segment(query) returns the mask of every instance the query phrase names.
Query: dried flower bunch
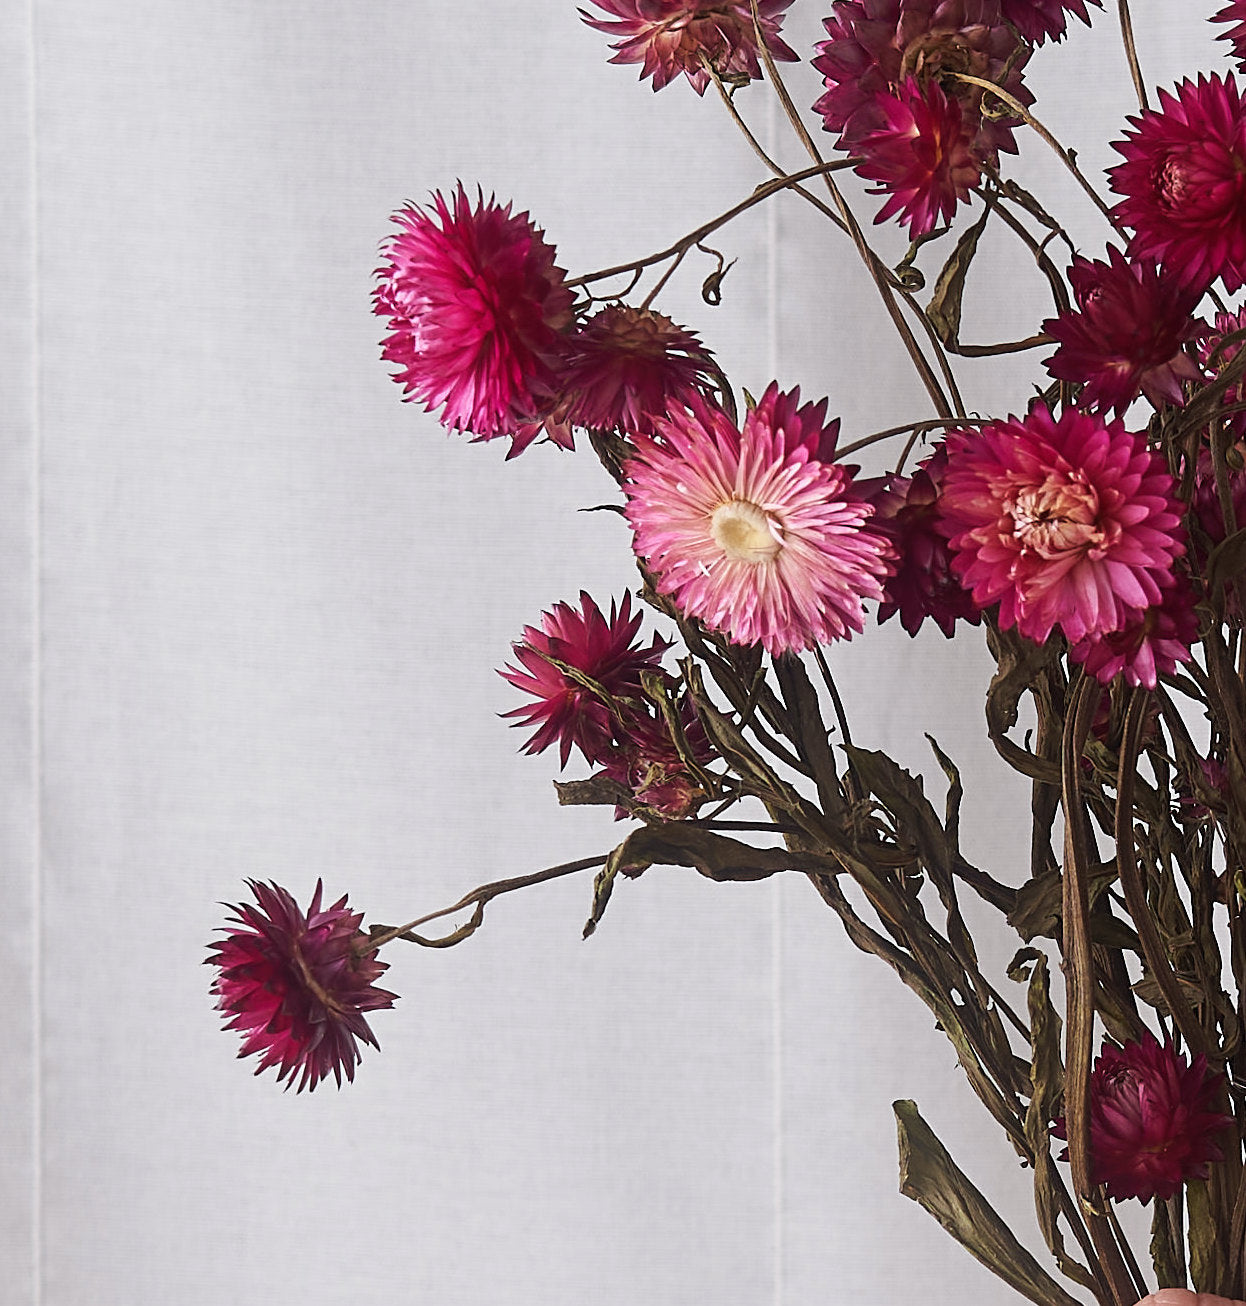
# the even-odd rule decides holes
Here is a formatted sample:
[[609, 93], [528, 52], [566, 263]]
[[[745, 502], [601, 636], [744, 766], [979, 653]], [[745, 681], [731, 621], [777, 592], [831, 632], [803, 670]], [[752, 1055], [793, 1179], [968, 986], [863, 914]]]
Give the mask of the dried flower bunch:
[[[508, 438], [510, 458], [539, 442], [591, 448], [615, 486], [633, 541], [642, 599], [677, 629], [684, 657], [644, 625], [632, 596], [557, 602], [521, 633], [501, 674], [524, 700], [507, 715], [529, 732], [525, 750], [581, 759], [590, 774], [558, 785], [560, 802], [609, 804], [634, 827], [609, 854], [489, 884], [406, 925], [365, 929], [344, 899], [324, 910], [319, 885], [305, 914], [286, 890], [259, 884], [211, 951], [219, 1006], [249, 1054], [300, 1090], [354, 1073], [370, 1012], [391, 1005], [377, 952], [397, 939], [437, 947], [470, 938], [491, 899], [565, 875], [596, 871], [586, 934], [598, 927], [617, 882], [657, 864], [687, 866], [717, 881], [803, 875], [857, 946], [884, 959], [929, 1006], [982, 1102], [1029, 1170], [1050, 1268], [1038, 1264], [959, 1169], [911, 1103], [897, 1103], [903, 1189], [1030, 1301], [1130, 1306], [1156, 1288], [1242, 1297], [1246, 1279], [1246, 627], [1246, 310], [1231, 298], [1246, 289], [1246, 108], [1233, 71], [1205, 71], [1149, 98], [1125, 0], [1116, 8], [1140, 106], [1111, 144], [1123, 161], [1091, 177], [1041, 123], [1026, 75], [1087, 23], [1112, 22], [1096, 0], [827, 0], [824, 41], [798, 53], [781, 36], [790, 0], [596, 0], [580, 14], [656, 91], [686, 80], [699, 95], [713, 89], [741, 129], [762, 80], [777, 94], [812, 162], [793, 174], [763, 153], [774, 177], [659, 255], [573, 277], [529, 216], [461, 185], [395, 213], [373, 295], [395, 381], [448, 429], [481, 441]], [[758, 203], [810, 201], [852, 239], [929, 397], [930, 411], [845, 446], [828, 405], [765, 377], [727, 378], [699, 335], [653, 307], [663, 287], [709, 236]], [[999, 668], [986, 693], [985, 726], [1001, 760], [1033, 784], [1029, 878], [1010, 884], [967, 861], [959, 843], [960, 775], [935, 745], [950, 791], [941, 816], [916, 779], [885, 755], [853, 744], [827, 650], [896, 615], [911, 636], [929, 619], [948, 637], [984, 638]], [[1006, 229], [1051, 295], [1051, 311], [1027, 339], [965, 349], [958, 339], [965, 275], [987, 224]], [[950, 358], [1031, 351], [1036, 394], [986, 419], [968, 414]], [[1026, 990], [1019, 1003], [982, 972], [958, 902], [973, 891], [1020, 940], [1008, 977]], [[836, 175], [853, 169], [914, 244], [897, 269], [878, 256]], [[1057, 202], [1005, 175], [1021, 149], [1055, 149], [1077, 183]], [[836, 154], [827, 161], [788, 95], [778, 63], [809, 58], [825, 85], [812, 111]], [[1102, 221], [1103, 248], [1079, 253], [1056, 216], [1067, 203], [1093, 203]], [[1246, 69], [1246, 4], [1201, 13]], [[1131, 1199], [1152, 1207], [1148, 1254], [1132, 1249], [1113, 1207]], [[845, 457], [892, 439], [903, 445], [884, 476], [864, 476]], [[928, 304], [917, 301], [918, 261], [946, 267]], [[418, 933], [427, 922], [469, 914], [444, 937]], [[721, 298], [721, 261], [705, 299]], [[719, 819], [741, 803], [749, 822]]]

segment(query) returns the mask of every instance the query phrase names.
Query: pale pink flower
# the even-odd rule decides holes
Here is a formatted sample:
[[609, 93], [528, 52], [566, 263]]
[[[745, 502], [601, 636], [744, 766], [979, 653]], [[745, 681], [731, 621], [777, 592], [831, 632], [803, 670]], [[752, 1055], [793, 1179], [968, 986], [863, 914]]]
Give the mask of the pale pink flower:
[[657, 436], [636, 438], [637, 454], [624, 465], [627, 516], [635, 532], [635, 550], [654, 574], [660, 592], [671, 595], [683, 612], [741, 644], [761, 643], [773, 656], [841, 638], [863, 629], [863, 600], [882, 598], [881, 582], [890, 569], [891, 546], [871, 525], [873, 507], [855, 492], [849, 470], [831, 461], [838, 422], [826, 425], [826, 401], [800, 406], [799, 390], [781, 394], [773, 382], [739, 431], [725, 413], [699, 402], [657, 424]]

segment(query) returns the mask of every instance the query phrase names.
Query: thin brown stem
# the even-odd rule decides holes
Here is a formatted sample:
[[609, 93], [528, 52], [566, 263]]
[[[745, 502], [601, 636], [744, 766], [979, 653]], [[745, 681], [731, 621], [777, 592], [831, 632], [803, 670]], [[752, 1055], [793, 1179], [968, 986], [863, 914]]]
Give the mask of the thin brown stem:
[[1139, 63], [1134, 37], [1129, 4], [1129, 0], [1118, 0], [1118, 11], [1122, 40], [1129, 65], [1131, 76], [1140, 107], [1144, 112], [1149, 109], [1149, 105]]

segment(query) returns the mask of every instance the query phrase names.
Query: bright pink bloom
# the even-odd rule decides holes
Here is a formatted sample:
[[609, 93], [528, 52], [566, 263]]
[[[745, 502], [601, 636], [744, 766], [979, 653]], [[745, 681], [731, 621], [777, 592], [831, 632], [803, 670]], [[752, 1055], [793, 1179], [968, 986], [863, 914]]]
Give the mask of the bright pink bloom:
[[1174, 96], [1166, 91], [1159, 92], [1161, 108], [1129, 119], [1135, 130], [1113, 146], [1126, 161], [1109, 169], [1112, 190], [1125, 197], [1112, 210], [1115, 219], [1134, 230], [1129, 252], [1134, 259], [1152, 258], [1172, 274], [1201, 292], [1219, 277], [1230, 293], [1246, 283], [1246, 115], [1235, 79], [1200, 76], [1197, 84], [1183, 80]]
[[1013, 131], [1018, 119], [983, 117], [981, 110], [983, 91], [969, 83], [957, 82], [947, 74], [967, 74], [996, 83], [1026, 106], [1034, 101], [1021, 76], [1031, 51], [1003, 21], [998, 0], [834, 0], [833, 16], [823, 21], [829, 38], [818, 44], [814, 67], [823, 74], [827, 91], [813, 107], [823, 117], [825, 130], [840, 134], [839, 148], [855, 151], [861, 136], [879, 126], [872, 104], [879, 93], [895, 95], [910, 77], [915, 77], [923, 90], [936, 83], [961, 106], [963, 130], [978, 161], [998, 162], [998, 151], [1016, 153]]
[[696, 336], [655, 311], [618, 304], [607, 306], [568, 339], [568, 356], [560, 375], [560, 386], [566, 398], [568, 417], [577, 426], [593, 429], [616, 429], [629, 434], [652, 434], [654, 419], [705, 394], [711, 383], [711, 356]]
[[1132, 613], [1121, 630], [1091, 636], [1071, 646], [1068, 656], [1102, 683], [1107, 684], [1119, 674], [1131, 685], [1155, 689], [1160, 674], [1172, 674], [1178, 664], [1190, 661], [1192, 646], [1198, 636], [1198, 619], [1188, 581], [1179, 580], [1163, 590], [1159, 603]]
[[[614, 17], [602, 19], [580, 10], [584, 23], [619, 39], [611, 44], [616, 53], [609, 62], [617, 64], [642, 63], [641, 78], [652, 77], [655, 92], [683, 72], [698, 94], [703, 94], [712, 79], [704, 66], [707, 62], [725, 80], [761, 78], [757, 43], [748, 0], [591, 0], [600, 9]], [[761, 30], [770, 54], [775, 60], [794, 61], [800, 57], [778, 37], [784, 14], [793, 0], [760, 0], [758, 7]]]
[[1238, 71], [1246, 71], [1246, 0], [1232, 0], [1224, 8], [1211, 17], [1210, 21], [1218, 23], [1235, 24], [1229, 30], [1217, 34], [1217, 39], [1229, 41], [1233, 56], [1238, 62]]
[[[1224, 1158], [1215, 1137], [1234, 1123], [1233, 1117], [1213, 1109], [1225, 1076], [1211, 1072], [1202, 1054], [1191, 1063], [1169, 1043], [1161, 1046], [1148, 1030], [1140, 1043], [1128, 1042], [1120, 1049], [1106, 1041], [1092, 1071], [1090, 1086], [1090, 1145], [1093, 1183], [1106, 1185], [1108, 1196], [1118, 1201], [1134, 1197], [1147, 1204], [1154, 1196], [1167, 1201], [1187, 1180], [1207, 1178], [1209, 1164]], [[1057, 1137], [1066, 1137], [1062, 1119], [1053, 1130]]]
[[1057, 41], [1062, 39], [1066, 31], [1068, 14], [1072, 13], [1088, 26], [1091, 20], [1086, 8], [1087, 2], [1101, 7], [1101, 0], [1001, 0], [1002, 18], [1016, 28], [1026, 40], [1036, 45], [1041, 44], [1049, 37]]
[[1012, 417], [977, 430], [954, 431], [947, 438], [948, 460], [940, 507], [958, 575], [981, 607], [1000, 603], [1000, 624], [1041, 643], [1058, 624], [1071, 643], [1125, 629], [1143, 608], [1160, 603], [1162, 590], [1173, 583], [1173, 560], [1182, 554], [1180, 505], [1163, 459], [1118, 421], [1105, 424], [1100, 418], [1069, 408], [1057, 420], [1039, 403], [1023, 420]]
[[403, 385], [405, 397], [423, 400], [427, 412], [441, 406], [440, 421], [450, 429], [473, 432], [481, 440], [514, 433], [522, 422], [539, 418], [552, 399], [553, 365], [561, 349], [561, 334], [571, 323], [573, 297], [554, 261], [555, 252], [528, 218], [479, 195], [474, 207], [461, 185], [451, 198], [434, 193], [431, 208], [406, 207], [392, 217], [402, 231], [386, 240], [374, 311], [389, 320], [391, 333], [383, 343], [383, 357], [401, 368], [394, 378]]
[[573, 745], [593, 764], [608, 757], [618, 734], [617, 701], [643, 697], [641, 672], [656, 669], [669, 643], [656, 636], [648, 648], [633, 645], [642, 621], [641, 612], [631, 613], [629, 594], [605, 617], [589, 594], [582, 592], [580, 611], [561, 601], [541, 617], [541, 628], [524, 627], [522, 640], [512, 646], [519, 667], [507, 666], [498, 672], [513, 685], [537, 700], [502, 715], [517, 718], [519, 724], [539, 727], [524, 747], [529, 754], [538, 753], [558, 741], [561, 765], [566, 766]]
[[799, 390], [781, 394], [773, 382], [739, 430], [723, 412], [699, 402], [657, 424], [657, 437], [637, 437], [637, 455], [624, 465], [627, 516], [635, 532], [635, 550], [655, 575], [660, 593], [670, 594], [683, 612], [741, 644], [761, 643], [773, 656], [845, 637], [863, 627], [862, 601], [882, 597], [881, 581], [890, 568], [891, 549], [885, 538], [869, 525], [874, 508], [854, 491], [849, 470], [831, 461], [838, 422], [826, 425], [826, 401], [800, 406]]
[[303, 913], [290, 893], [281, 887], [247, 880], [257, 903], [233, 906], [235, 927], [227, 930], [225, 939], [210, 944], [208, 963], [220, 969], [211, 989], [227, 1019], [225, 1028], [242, 1031], [245, 1040], [238, 1056], [261, 1055], [256, 1075], [275, 1065], [288, 1090], [298, 1079], [297, 1092], [313, 1088], [332, 1073], [340, 1088], [343, 1072], [350, 1081], [361, 1058], [359, 1041], [379, 1047], [363, 1013], [392, 1006], [397, 995], [374, 986], [386, 968], [360, 929], [363, 915], [349, 912], [345, 895], [330, 908], [321, 909], [322, 885], [319, 880], [307, 912]]
[[1158, 409], [1165, 404], [1184, 405], [1182, 382], [1198, 380], [1202, 372], [1183, 347], [1199, 329], [1191, 314], [1201, 295], [1163, 272], [1151, 260], [1127, 261], [1117, 248], [1110, 248], [1108, 264], [1076, 256], [1068, 274], [1079, 306], [1041, 324], [1060, 346], [1045, 364], [1052, 377], [1084, 384], [1079, 401], [1085, 406], [1114, 409], [1120, 416], [1140, 392]]
[[877, 224], [899, 213], [913, 238], [929, 233], [939, 223], [949, 223], [959, 202], [967, 201], [970, 190], [980, 179], [979, 161], [972, 150], [958, 100], [946, 97], [937, 82], [931, 81], [923, 91], [915, 78], [908, 78], [895, 95], [878, 92], [869, 108], [881, 125], [861, 135], [854, 147], [862, 157], [855, 170], [863, 177], [881, 184], [870, 193], [890, 195], [874, 220]]

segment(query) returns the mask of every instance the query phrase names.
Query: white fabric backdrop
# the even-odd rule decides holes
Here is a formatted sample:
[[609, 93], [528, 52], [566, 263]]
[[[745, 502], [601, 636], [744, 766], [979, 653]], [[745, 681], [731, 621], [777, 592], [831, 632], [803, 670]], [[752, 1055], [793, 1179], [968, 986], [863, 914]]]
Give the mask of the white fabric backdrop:
[[[746, 194], [763, 176], [715, 102], [677, 84], [655, 97], [565, 3], [284, 0], [15, 0], [0, 11], [4, 187], [0, 188], [4, 446], [0, 462], [0, 750], [5, 1066], [0, 1079], [3, 1299], [17, 1306], [199, 1306], [227, 1302], [328, 1306], [380, 1294], [447, 1305], [760, 1303], [1009, 1301], [1010, 1295], [896, 1190], [891, 1099], [913, 1095], [962, 1163], [1032, 1242], [1027, 1178], [959, 1082], [951, 1048], [888, 971], [853, 950], [801, 882], [719, 887], [662, 869], [621, 887], [596, 938], [580, 942], [589, 883], [567, 880], [494, 905], [486, 929], [460, 950], [390, 955], [398, 1008], [373, 1020], [385, 1051], [368, 1054], [354, 1087], [295, 1097], [250, 1074], [212, 1010], [202, 949], [247, 876], [280, 881], [305, 902], [318, 876], [374, 919], [396, 921], [451, 900], [479, 881], [605, 850], [620, 832], [604, 813], [555, 807], [553, 760], [515, 757], [519, 737], [496, 718], [518, 699], [494, 673], [523, 624], [585, 587], [604, 601], [635, 582], [621, 522], [575, 511], [611, 491], [592, 461], [543, 446], [506, 465], [502, 448], [448, 438], [388, 381], [367, 299], [389, 212], [461, 178], [531, 210], [574, 273], [650, 251]], [[695, 265], [659, 305], [703, 334], [735, 380], [757, 394], [771, 378], [830, 398], [848, 440], [927, 409], [847, 244], [790, 199], [743, 218], [716, 242], [739, 260], [717, 311], [700, 303]], [[966, 766], [968, 853], [1014, 881], [1023, 874], [1025, 794], [987, 756], [979, 712], [987, 662], [972, 635], [955, 646], [888, 627], [835, 654], [861, 741], [928, 771], [925, 730]], [[1095, 166], [1109, 161], [1095, 142], [1133, 106], [1111, 14], [1031, 63], [1042, 115]], [[1161, 85], [1214, 59], [1204, 9], [1137, 2], [1147, 77]], [[1028, 332], [1041, 306], [1023, 269], [1014, 293], [971, 303], [966, 336]], [[970, 407], [1019, 410], [1038, 365], [1025, 357], [996, 370], [961, 368]], [[1023, 168], [1096, 255], [1104, 234], [1032, 141]], [[820, 9], [800, 0], [785, 33], [803, 51], [819, 36]], [[819, 89], [808, 66], [790, 74], [802, 104]]]

